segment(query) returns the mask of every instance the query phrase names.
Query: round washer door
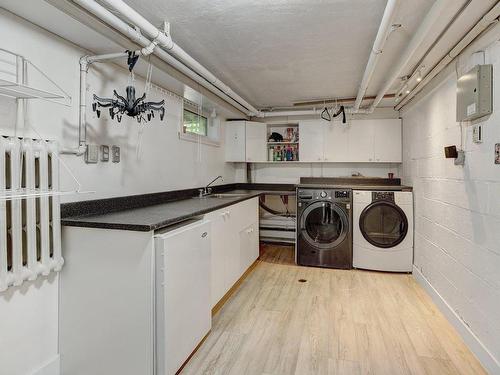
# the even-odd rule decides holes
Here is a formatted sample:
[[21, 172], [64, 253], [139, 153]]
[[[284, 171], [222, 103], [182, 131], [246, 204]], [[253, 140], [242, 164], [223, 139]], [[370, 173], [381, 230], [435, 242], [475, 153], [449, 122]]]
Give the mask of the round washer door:
[[301, 216], [300, 221], [300, 231], [304, 238], [310, 245], [320, 249], [331, 249], [340, 243], [346, 238], [349, 228], [348, 218], [344, 210], [332, 202], [326, 201], [317, 201], [306, 207]]
[[406, 216], [402, 209], [392, 202], [384, 201], [376, 201], [367, 206], [361, 213], [359, 223], [360, 230], [364, 238], [372, 245], [381, 248], [391, 248], [401, 243], [406, 237], [408, 230], [408, 221]]

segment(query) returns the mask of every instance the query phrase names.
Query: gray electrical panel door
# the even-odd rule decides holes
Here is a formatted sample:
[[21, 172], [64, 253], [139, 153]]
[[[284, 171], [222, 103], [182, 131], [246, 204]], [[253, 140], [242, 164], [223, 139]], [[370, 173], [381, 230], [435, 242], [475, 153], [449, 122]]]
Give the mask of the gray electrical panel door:
[[492, 64], [485, 65], [477, 65], [468, 72], [460, 77], [457, 82], [457, 121], [470, 121], [487, 115], [492, 113]]

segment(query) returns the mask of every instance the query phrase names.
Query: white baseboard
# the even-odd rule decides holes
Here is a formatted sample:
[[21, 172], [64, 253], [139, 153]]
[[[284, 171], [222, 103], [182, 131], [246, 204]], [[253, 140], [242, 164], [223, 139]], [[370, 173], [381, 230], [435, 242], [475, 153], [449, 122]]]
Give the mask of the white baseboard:
[[60, 356], [58, 355], [53, 358], [47, 362], [37, 370], [36, 370], [30, 374], [32, 375], [60, 375]]
[[491, 374], [500, 375], [500, 363], [489, 351], [480, 340], [454, 311], [453, 309], [430, 283], [420, 271], [419, 269], [414, 266], [413, 269], [413, 275], [416, 281], [426, 290], [440, 310], [444, 314], [447, 319], [458, 332], [468, 347], [475, 355], [487, 371]]

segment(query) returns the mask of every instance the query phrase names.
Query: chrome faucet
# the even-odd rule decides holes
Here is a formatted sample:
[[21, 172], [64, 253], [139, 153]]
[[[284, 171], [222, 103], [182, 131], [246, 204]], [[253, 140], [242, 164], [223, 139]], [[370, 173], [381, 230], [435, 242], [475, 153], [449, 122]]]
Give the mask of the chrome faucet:
[[204, 188], [198, 189], [199, 191], [199, 197], [201, 198], [205, 196], [210, 195], [212, 191], [212, 188], [209, 186], [211, 185], [219, 179], [221, 179], [221, 181], [223, 181], [223, 177], [220, 175], [219, 175], [205, 186]]

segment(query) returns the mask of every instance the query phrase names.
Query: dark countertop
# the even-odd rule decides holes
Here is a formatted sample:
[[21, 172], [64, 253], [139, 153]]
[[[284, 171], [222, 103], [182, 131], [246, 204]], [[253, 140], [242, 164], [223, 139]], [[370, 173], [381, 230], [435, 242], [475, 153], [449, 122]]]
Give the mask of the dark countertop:
[[138, 231], [153, 231], [226, 207], [245, 200], [260, 196], [262, 194], [289, 194], [294, 192], [290, 190], [256, 190], [236, 189], [220, 192], [223, 194], [236, 194], [237, 196], [193, 198], [193, 197], [151, 205], [144, 207], [138, 207], [106, 213], [99, 213], [65, 217], [61, 221], [62, 225], [69, 226]]
[[295, 194], [296, 187], [303, 187], [323, 189], [332, 188], [362, 190], [411, 191], [411, 187], [396, 185], [383, 186], [379, 185], [364, 185], [324, 184], [325, 181], [307, 181], [310, 183], [297, 185], [287, 184], [250, 184], [240, 183], [214, 186], [213, 195], [222, 194], [231, 194], [235, 196], [197, 198], [198, 189], [191, 189], [113, 198], [63, 204], [61, 209], [62, 225], [68, 226], [139, 231], [152, 231], [167, 227], [198, 216], [265, 194]]

